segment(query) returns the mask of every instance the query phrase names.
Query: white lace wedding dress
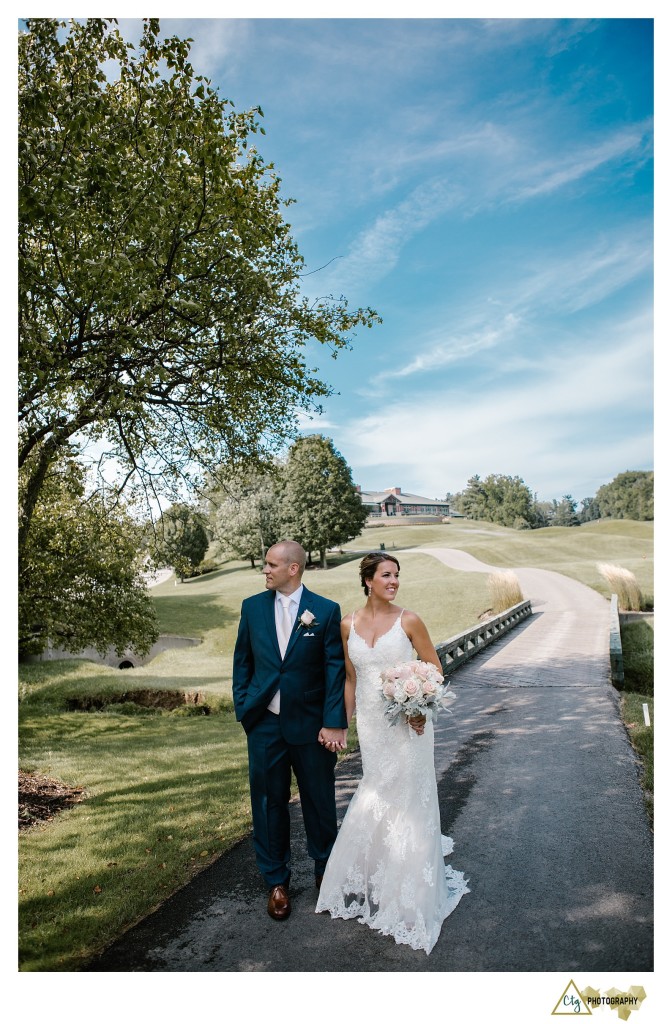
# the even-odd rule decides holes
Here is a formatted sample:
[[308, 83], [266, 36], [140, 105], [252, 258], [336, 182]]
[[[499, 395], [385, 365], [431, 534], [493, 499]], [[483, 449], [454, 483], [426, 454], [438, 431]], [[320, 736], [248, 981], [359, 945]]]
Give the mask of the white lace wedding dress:
[[372, 649], [356, 632], [353, 614], [347, 650], [357, 673], [356, 718], [364, 774], [349, 805], [325, 871], [315, 912], [327, 911], [335, 918], [354, 918], [406, 945], [429, 953], [437, 941], [444, 919], [454, 910], [463, 895], [469, 891], [464, 875], [444, 863], [444, 857], [453, 850], [452, 840], [441, 835], [434, 760], [433, 723], [427, 722], [423, 736], [416, 735], [404, 719], [389, 726], [379, 685], [380, 672], [387, 667], [413, 659], [413, 648], [401, 625], [402, 612], [390, 630], [380, 637]]

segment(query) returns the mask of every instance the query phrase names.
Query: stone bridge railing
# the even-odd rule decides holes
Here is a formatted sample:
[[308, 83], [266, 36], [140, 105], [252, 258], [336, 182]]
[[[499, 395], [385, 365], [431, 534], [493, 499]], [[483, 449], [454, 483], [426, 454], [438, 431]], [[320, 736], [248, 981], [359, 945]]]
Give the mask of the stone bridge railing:
[[618, 689], [623, 689], [624, 681], [624, 671], [623, 654], [621, 637], [618, 598], [617, 594], [612, 594], [610, 609], [610, 637], [609, 642], [611, 677], [612, 684]]
[[528, 599], [513, 606], [502, 613], [445, 641], [439, 642], [436, 647], [445, 675], [449, 675], [468, 660], [532, 614], [531, 603]]

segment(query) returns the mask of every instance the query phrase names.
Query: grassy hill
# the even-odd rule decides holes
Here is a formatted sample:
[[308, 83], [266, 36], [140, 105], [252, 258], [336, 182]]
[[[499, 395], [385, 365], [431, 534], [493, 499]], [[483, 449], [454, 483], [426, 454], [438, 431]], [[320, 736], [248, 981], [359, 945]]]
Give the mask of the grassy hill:
[[[305, 585], [338, 602], [344, 613], [361, 605], [364, 596], [358, 581], [357, 563], [366, 552], [384, 546], [399, 558], [401, 565], [401, 586], [397, 602], [416, 611], [424, 619], [435, 642], [446, 639], [477, 623], [479, 614], [490, 605], [486, 575], [452, 570], [425, 554], [403, 555], [418, 547], [452, 547], [464, 550], [485, 563], [510, 568], [527, 566], [550, 569], [575, 578], [608, 597], [609, 589], [596, 568], [603, 562], [616, 563], [634, 572], [644, 594], [653, 595], [653, 524], [627, 521], [598, 522], [575, 528], [551, 528], [535, 531], [518, 531], [480, 522], [456, 521], [447, 524], [368, 527], [361, 536], [343, 548], [343, 554], [329, 556], [335, 563], [327, 570], [309, 568], [304, 577]], [[231, 660], [242, 599], [264, 589], [263, 575], [242, 562], [230, 562], [214, 573], [178, 584], [170, 580], [152, 589], [162, 632], [203, 638], [200, 648], [167, 652], [135, 674], [151, 679], [156, 673], [183, 680], [183, 685], [230, 690]]]

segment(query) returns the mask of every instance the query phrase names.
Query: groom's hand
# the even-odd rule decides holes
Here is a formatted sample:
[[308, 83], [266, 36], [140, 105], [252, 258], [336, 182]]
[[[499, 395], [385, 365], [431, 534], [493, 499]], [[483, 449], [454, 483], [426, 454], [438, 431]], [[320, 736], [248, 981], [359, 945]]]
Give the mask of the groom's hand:
[[347, 745], [347, 729], [335, 729], [322, 727], [318, 736], [318, 742], [333, 752], [340, 750], [345, 750]]

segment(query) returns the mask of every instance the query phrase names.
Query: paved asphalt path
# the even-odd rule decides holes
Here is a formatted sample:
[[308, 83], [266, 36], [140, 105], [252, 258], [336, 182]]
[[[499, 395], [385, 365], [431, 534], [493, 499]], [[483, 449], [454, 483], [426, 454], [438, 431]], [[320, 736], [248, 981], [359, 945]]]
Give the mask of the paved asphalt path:
[[[537, 569], [516, 569], [524, 595], [532, 601], [533, 615], [457, 671], [452, 678], [453, 715], [441, 715], [435, 734], [435, 756], [443, 832], [456, 842], [450, 862], [468, 877], [471, 890], [446, 921], [431, 956], [399, 945], [355, 921], [332, 921], [327, 914], [316, 915], [312, 865], [306, 854], [299, 803], [292, 804], [293, 910], [287, 922], [272, 921], [265, 911], [267, 894], [257, 872], [250, 838], [241, 842], [86, 967], [92, 972], [325, 972], [598, 972], [653, 971], [653, 849], [639, 784], [637, 764], [619, 715], [617, 695], [609, 681], [608, 628], [609, 604], [594, 591], [562, 575]], [[336, 774], [340, 819], [362, 773], [358, 754], [341, 760]], [[493, 571], [463, 552], [446, 549], [421, 549], [461, 571]]]

